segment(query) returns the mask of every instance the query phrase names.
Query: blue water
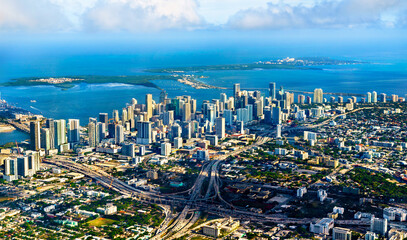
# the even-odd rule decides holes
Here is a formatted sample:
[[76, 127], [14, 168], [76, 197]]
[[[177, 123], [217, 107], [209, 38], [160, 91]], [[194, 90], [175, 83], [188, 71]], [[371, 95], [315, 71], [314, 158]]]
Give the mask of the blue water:
[[[78, 45], [63, 45], [47, 46], [31, 44], [21, 45], [5, 44], [2, 49], [0, 44], [0, 83], [19, 77], [63, 76], [88, 74], [103, 75], [132, 75], [145, 74], [142, 69], [164, 67], [218, 64], [245, 63], [286, 57], [321, 56], [339, 59], [360, 60], [368, 62], [368, 64], [336, 66], [322, 66], [323, 70], [263, 70], [241, 71], [213, 71], [198, 73], [209, 77], [201, 80], [209, 84], [230, 88], [226, 90], [197, 90], [174, 81], [166, 80], [154, 81], [157, 85], [168, 92], [169, 97], [180, 95], [190, 95], [199, 101], [218, 98], [221, 92], [225, 92], [230, 96], [233, 83], [240, 83], [242, 88], [260, 88], [264, 95], [270, 81], [283, 85], [285, 89], [311, 91], [318, 87], [327, 92], [364, 93], [375, 90], [379, 93], [396, 94], [403, 96], [407, 93], [407, 47], [383, 50], [374, 48], [358, 50], [357, 46], [351, 49], [344, 48], [294, 45], [296, 46], [270, 44], [264, 43], [249, 47], [237, 44], [231, 45], [189, 45], [173, 47], [164, 45], [156, 48], [152, 47], [148, 48], [134, 44], [123, 45], [119, 47], [108, 46]], [[160, 93], [159, 89], [120, 84], [81, 84], [68, 90], [63, 90], [51, 86], [23, 87], [0, 87], [1, 96], [11, 103], [47, 117], [68, 119], [77, 118], [81, 120], [81, 125], [86, 125], [89, 117], [96, 117], [99, 112], [106, 112], [111, 114], [114, 109], [120, 109], [134, 97], [144, 104], [144, 95], [151, 92], [157, 101]], [[29, 102], [36, 99], [36, 103]]]
[[0, 145], [2, 145], [11, 142], [20, 142], [29, 139], [29, 135], [23, 132], [16, 130], [11, 132], [0, 133]]

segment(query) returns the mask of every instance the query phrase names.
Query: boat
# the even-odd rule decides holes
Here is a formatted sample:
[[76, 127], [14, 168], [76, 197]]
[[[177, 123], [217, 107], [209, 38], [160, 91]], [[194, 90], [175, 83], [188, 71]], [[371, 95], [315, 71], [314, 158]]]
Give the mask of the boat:
[[30, 100], [31, 103], [36, 103], [36, 100]]

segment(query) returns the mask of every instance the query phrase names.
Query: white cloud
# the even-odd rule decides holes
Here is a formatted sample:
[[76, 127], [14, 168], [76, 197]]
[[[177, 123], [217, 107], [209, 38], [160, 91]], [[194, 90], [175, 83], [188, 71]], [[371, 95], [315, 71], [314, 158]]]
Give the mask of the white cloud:
[[301, 4], [294, 6], [286, 4], [281, 1], [278, 3], [269, 3], [266, 8], [252, 8], [240, 11], [229, 19], [228, 26], [239, 29], [272, 29], [295, 28], [349, 28], [365, 26], [370, 26], [389, 25], [389, 23], [383, 21], [382, 17], [387, 11], [391, 11], [400, 6], [400, 0], [335, 0], [326, 0], [317, 2], [312, 6], [305, 6]]
[[166, 29], [192, 29], [201, 26], [204, 21], [197, 12], [198, 6], [196, 0], [101, 0], [96, 3], [96, 5], [84, 14], [84, 20], [85, 28], [93, 30], [126, 31], [156, 31]]
[[226, 29], [230, 28], [241, 29], [274, 29], [297, 28], [348, 28], [364, 26], [379, 26], [391, 28], [406, 25], [406, 14], [402, 12], [407, 10], [407, 1], [403, 0], [307, 0], [239, 0], [34, 0], [0, 0], [0, 33], [16, 31], [27, 32], [146, 32], [178, 29], [182, 30], [205, 29]]
[[23, 0], [0, 0], [0, 30], [15, 31], [23, 30], [27, 31], [57, 31], [69, 28], [69, 22], [66, 18], [65, 15], [60, 12], [60, 8], [46, 0], [27, 1]]

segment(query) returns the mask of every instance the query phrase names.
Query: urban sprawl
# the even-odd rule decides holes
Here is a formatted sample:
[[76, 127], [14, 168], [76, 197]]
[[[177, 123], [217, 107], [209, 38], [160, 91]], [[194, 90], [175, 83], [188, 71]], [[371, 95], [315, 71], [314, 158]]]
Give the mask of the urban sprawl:
[[151, 94], [145, 95], [145, 104], [141, 104], [134, 98], [120, 111], [115, 109], [112, 114], [101, 113], [82, 125], [78, 119], [52, 119], [26, 112], [17, 111], [4, 101], [0, 102], [1, 113], [8, 113], [1, 120], [3, 125], [10, 126], [29, 133], [29, 141], [10, 143], [1, 146], [0, 163], [4, 169], [0, 187], [0, 239], [7, 239], [286, 239], [370, 240], [379, 239], [404, 240], [407, 236], [407, 151], [407, 105], [404, 97], [371, 91], [362, 96], [329, 96], [318, 87], [313, 94], [299, 94], [287, 91], [271, 82], [266, 96], [259, 91], [247, 91], [234, 84], [232, 97], [222, 93], [219, 99], [205, 100], [202, 104], [190, 96], [169, 97], [163, 90], [157, 103]]

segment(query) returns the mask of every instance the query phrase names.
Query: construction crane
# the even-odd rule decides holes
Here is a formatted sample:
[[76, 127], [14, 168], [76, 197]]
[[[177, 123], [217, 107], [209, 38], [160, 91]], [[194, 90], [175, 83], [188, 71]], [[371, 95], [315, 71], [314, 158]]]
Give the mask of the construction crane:
[[17, 141], [15, 141], [17, 148], [18, 153], [19, 157], [21, 154], [20, 149], [19, 149]]
[[112, 175], [111, 180], [109, 187], [109, 191], [111, 189], [112, 185], [112, 184], [114, 180], [114, 179]]

